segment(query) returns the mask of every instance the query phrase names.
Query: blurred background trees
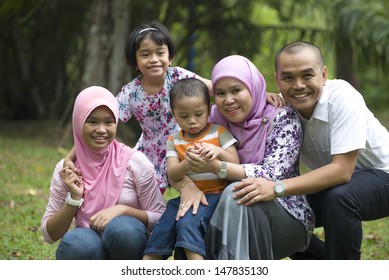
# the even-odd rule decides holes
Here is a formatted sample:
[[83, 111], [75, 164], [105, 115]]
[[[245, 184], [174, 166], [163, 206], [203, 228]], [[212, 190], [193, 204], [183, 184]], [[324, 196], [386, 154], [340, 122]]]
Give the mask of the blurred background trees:
[[0, 5], [0, 120], [53, 120], [64, 126], [69, 122], [75, 95], [84, 88], [91, 85], [100, 85], [106, 87], [116, 95], [122, 86], [132, 80], [134, 76], [126, 64], [123, 55], [125, 41], [133, 27], [145, 21], [160, 20], [172, 33], [179, 51], [174, 64], [191, 70], [205, 77], [210, 77], [212, 67], [220, 58], [232, 54], [241, 54], [254, 61], [266, 78], [269, 91], [277, 91], [274, 81], [274, 55], [281, 46], [288, 42], [301, 39], [311, 41], [322, 48], [331, 78], [342, 78], [354, 84], [363, 94], [368, 104], [374, 112], [384, 111], [389, 104], [389, 80], [384, 77], [389, 67], [389, 1], [382, 0], [211, 0], [64, 0], [1, 0]]

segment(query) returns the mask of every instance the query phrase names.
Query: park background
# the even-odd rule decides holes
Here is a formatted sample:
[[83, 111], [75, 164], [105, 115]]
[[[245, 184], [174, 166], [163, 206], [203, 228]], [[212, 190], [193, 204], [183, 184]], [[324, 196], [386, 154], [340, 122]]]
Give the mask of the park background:
[[[253, 61], [264, 75], [270, 92], [277, 92], [274, 80], [274, 55], [285, 43], [296, 40], [308, 40], [321, 47], [330, 78], [342, 78], [353, 84], [363, 95], [369, 107], [385, 126], [389, 129], [389, 80], [386, 75], [389, 67], [389, 1], [383, 0], [211, 0], [0, 0], [0, 249], [0, 260], [45, 260], [54, 259], [56, 246], [45, 243], [40, 232], [40, 221], [47, 203], [50, 181], [55, 164], [66, 154], [72, 145], [71, 122], [71, 112], [75, 97], [82, 89], [91, 85], [99, 85], [107, 88], [116, 95], [123, 85], [131, 81], [136, 73], [131, 72], [123, 56], [126, 39], [130, 31], [137, 25], [146, 21], [157, 20], [166, 25], [173, 35], [178, 51], [174, 64], [193, 71], [204, 77], [210, 78], [212, 66], [221, 58], [231, 54], [241, 54]], [[364, 236], [362, 250], [362, 259], [389, 259], [389, 218], [364, 223]], [[120, 123], [118, 136], [121, 141], [133, 146], [140, 134], [139, 126], [134, 118], [125, 124]], [[322, 229], [317, 229], [317, 234], [323, 238]]]

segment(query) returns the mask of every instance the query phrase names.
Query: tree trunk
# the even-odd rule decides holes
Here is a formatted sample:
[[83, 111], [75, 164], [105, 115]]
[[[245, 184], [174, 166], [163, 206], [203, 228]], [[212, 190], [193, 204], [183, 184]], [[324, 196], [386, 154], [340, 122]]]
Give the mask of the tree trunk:
[[[64, 122], [66, 131], [71, 130], [71, 124], [64, 121], [71, 114], [75, 96], [82, 90], [87, 87], [95, 85], [104, 87], [109, 90], [116, 96], [121, 87], [130, 78], [130, 71], [127, 66], [123, 56], [126, 39], [130, 29], [129, 25], [130, 19], [130, 6], [131, 0], [112, 1], [98, 0], [94, 0], [90, 5], [88, 29], [85, 42], [81, 66], [80, 81], [78, 88], [74, 90], [74, 96], [70, 99], [65, 113], [62, 119]], [[65, 133], [65, 135], [73, 135], [70, 133]]]
[[123, 52], [129, 23], [130, 9], [130, 0], [116, 1], [95, 0], [91, 6], [90, 20], [89, 29], [85, 45], [84, 68], [81, 80], [81, 89], [93, 85], [99, 85], [105, 87], [116, 94], [120, 87], [127, 72], [125, 63], [123, 57]]
[[338, 37], [335, 41], [336, 63], [336, 78], [346, 80], [355, 87], [358, 88], [358, 84], [353, 70], [353, 49], [350, 41], [344, 38], [340, 38]]

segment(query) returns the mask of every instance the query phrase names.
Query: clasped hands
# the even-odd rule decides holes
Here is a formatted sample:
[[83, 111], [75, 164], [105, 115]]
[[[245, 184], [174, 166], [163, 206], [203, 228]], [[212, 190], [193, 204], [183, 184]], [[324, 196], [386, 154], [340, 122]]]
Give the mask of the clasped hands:
[[209, 143], [195, 143], [194, 145], [187, 148], [185, 156], [186, 168], [190, 171], [197, 173], [211, 172], [218, 166], [215, 160], [220, 156], [221, 148]]
[[[205, 143], [195, 143], [194, 145], [187, 148], [185, 156], [185, 165], [188, 171], [196, 172], [197, 173], [212, 172], [211, 170], [217, 171], [220, 165], [216, 159], [219, 157], [221, 148], [211, 144]], [[180, 199], [180, 207], [177, 212], [176, 219], [177, 220], [181, 219], [192, 207], [192, 214], [195, 215], [199, 207], [200, 203], [205, 206], [209, 205], [203, 192], [193, 183], [194, 182], [189, 181], [185, 183], [185, 187], [180, 190], [181, 194]]]

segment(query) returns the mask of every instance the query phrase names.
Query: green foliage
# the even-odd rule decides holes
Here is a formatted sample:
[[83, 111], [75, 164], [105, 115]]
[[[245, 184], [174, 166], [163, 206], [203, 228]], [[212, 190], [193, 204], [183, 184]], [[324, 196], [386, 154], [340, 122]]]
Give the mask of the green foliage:
[[[356, 80], [369, 104], [387, 104], [387, 97], [376, 94], [389, 86], [389, 81], [382, 76], [389, 63], [389, 12], [388, 1], [376, 0], [366, 2], [362, 0], [309, 0], [305, 1], [295, 0], [282, 1], [278, 0], [216, 0], [212, 1], [194, 0], [168, 0], [154, 1], [134, 0], [128, 2], [129, 26], [126, 32], [143, 21], [158, 20], [164, 23], [171, 31], [175, 39], [178, 51], [175, 64], [189, 69], [205, 77], [210, 77], [212, 67], [220, 58], [232, 54], [241, 54], [254, 61], [266, 78], [270, 91], [277, 91], [273, 77], [274, 67], [274, 54], [285, 43], [296, 40], [308, 40], [319, 45], [322, 49], [328, 66], [336, 71], [330, 71], [330, 77], [344, 77], [350, 80]], [[67, 106], [79, 84], [84, 72], [85, 44], [88, 33], [92, 8], [102, 2], [94, 1], [36, 0], [32, 1], [16, 0], [4, 0], [0, 6], [0, 78], [0, 117], [10, 119], [66, 119], [70, 113]], [[111, 67], [109, 61], [100, 61], [107, 67]], [[123, 83], [129, 79], [123, 76]]]
[[335, 1], [334, 10], [338, 11], [339, 23], [339, 30], [348, 37], [353, 44], [356, 51], [358, 60], [361, 65], [367, 62], [372, 62], [377, 63], [382, 67], [387, 67], [389, 64], [389, 1], [371, 1], [367, 2], [362, 0], [343, 0], [341, 1]]
[[0, 6], [0, 58], [2, 66], [0, 70], [0, 76], [4, 79], [0, 84], [0, 105], [1, 117], [15, 119], [19, 118], [37, 119], [35, 118], [58, 119], [62, 115], [63, 105], [69, 98], [68, 93], [72, 91], [77, 81], [73, 79], [72, 73], [68, 73], [67, 61], [73, 62], [73, 69], [79, 68], [80, 57], [75, 61], [74, 56], [80, 54], [79, 41], [84, 35], [84, 24], [86, 9], [85, 1], [66, 1], [62, 0], [50, 1], [43, 0], [39, 1], [6, 1], [4, 6]]

